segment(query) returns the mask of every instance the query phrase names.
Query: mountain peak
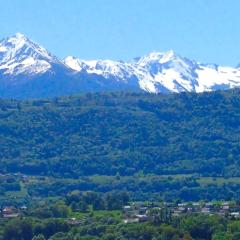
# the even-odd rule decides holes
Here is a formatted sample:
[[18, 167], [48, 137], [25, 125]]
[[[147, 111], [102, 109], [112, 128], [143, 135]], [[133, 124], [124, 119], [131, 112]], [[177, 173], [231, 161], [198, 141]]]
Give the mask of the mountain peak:
[[150, 64], [154, 62], [157, 63], [162, 64], [171, 61], [175, 59], [181, 58], [181, 56], [177, 54], [177, 53], [172, 50], [170, 50], [166, 52], [157, 52], [155, 51], [148, 54], [142, 57], [137, 59], [137, 62], [142, 65]]
[[179, 56], [175, 51], [174, 53], [174, 49], [173, 51], [172, 49], [168, 51], [163, 55], [166, 57], [170, 58]]
[[22, 33], [18, 32], [15, 34], [15, 36], [21, 38], [26, 36]]
[[87, 65], [84, 62], [77, 58], [73, 56], [69, 56], [67, 57], [63, 60], [63, 61], [65, 65], [72, 69], [76, 71], [80, 71]]
[[170, 57], [178, 55], [174, 52], [175, 51], [171, 49], [171, 50], [164, 52], [155, 51], [151, 52], [145, 56], [148, 56], [154, 58], [162, 58], [164, 56], [168, 56]]
[[30, 41], [24, 34], [20, 33], [16, 33], [16, 34], [6, 39], [6, 43], [19, 48], [23, 46], [25, 44], [27, 43], [25, 42], [30, 42]]
[[4, 40], [0, 42], [0, 69], [6, 74], [12, 74], [17, 75], [24, 72], [33, 74], [36, 73], [42, 73], [48, 70], [51, 66], [51, 62], [58, 62], [57, 58], [49, 53], [48, 51], [28, 38], [22, 33], [16, 33], [15, 35]]
[[27, 39], [27, 37], [23, 34], [19, 32], [17, 33], [12, 37], [14, 37], [18, 39]]

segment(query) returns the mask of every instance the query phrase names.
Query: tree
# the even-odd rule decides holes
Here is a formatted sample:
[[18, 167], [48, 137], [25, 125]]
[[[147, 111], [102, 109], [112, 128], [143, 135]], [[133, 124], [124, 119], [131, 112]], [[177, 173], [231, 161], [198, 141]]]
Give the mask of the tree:
[[233, 240], [233, 237], [231, 233], [227, 232], [228, 233], [224, 232], [221, 232], [214, 234], [212, 238], [212, 240]]
[[66, 234], [61, 232], [59, 232], [55, 234], [48, 239], [51, 240], [73, 240], [73, 238], [70, 234]]
[[29, 221], [25, 220], [16, 219], [11, 221], [5, 226], [3, 234], [3, 239], [6, 240], [31, 240], [32, 238], [32, 225]]
[[52, 208], [51, 206], [51, 210], [52, 212], [54, 217], [65, 218], [70, 214], [70, 208], [63, 203], [59, 203], [55, 204]]
[[35, 236], [31, 239], [34, 240], [45, 240], [45, 239], [44, 235], [40, 234]]

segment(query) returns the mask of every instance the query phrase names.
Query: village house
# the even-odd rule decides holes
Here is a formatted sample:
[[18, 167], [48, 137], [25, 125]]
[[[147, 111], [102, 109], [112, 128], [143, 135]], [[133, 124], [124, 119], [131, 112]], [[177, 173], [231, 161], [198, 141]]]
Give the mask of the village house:
[[14, 207], [12, 206], [7, 206], [9, 207], [4, 207], [2, 211], [2, 214], [3, 218], [15, 218], [20, 216], [20, 214], [18, 210]]
[[210, 214], [211, 213], [211, 209], [207, 207], [203, 207], [201, 210], [201, 213], [206, 214]]
[[135, 203], [130, 206], [125, 206], [123, 207], [124, 223], [130, 223], [143, 222], [148, 220], [148, 216], [147, 213], [149, 209], [148, 207], [142, 206], [139, 204], [138, 204]]
[[25, 205], [24, 205], [20, 207], [21, 212], [22, 211], [26, 211], [27, 210], [27, 206]]
[[83, 221], [82, 220], [78, 220], [75, 218], [71, 218], [67, 220], [67, 223], [70, 225], [76, 226], [82, 224]]
[[236, 219], [239, 219], [240, 217], [240, 213], [238, 212], [234, 212], [230, 213], [230, 216]]

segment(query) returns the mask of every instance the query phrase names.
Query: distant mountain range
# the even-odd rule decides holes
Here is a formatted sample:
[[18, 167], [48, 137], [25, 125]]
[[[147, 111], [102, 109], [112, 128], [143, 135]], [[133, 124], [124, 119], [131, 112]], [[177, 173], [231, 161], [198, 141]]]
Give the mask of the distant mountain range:
[[9, 98], [40, 98], [60, 96], [85, 92], [112, 91], [128, 90], [131, 91], [145, 91], [150, 93], [191, 92], [199, 92], [219, 90], [226, 90], [231, 88], [240, 87], [240, 68], [227, 67], [215, 65], [203, 64], [197, 62], [181, 56], [171, 51], [165, 53], [153, 52], [145, 56], [133, 59], [127, 62], [122, 61], [102, 60], [84, 61], [71, 56], [61, 60], [22, 34], [18, 33], [14, 36], [0, 41], [0, 97]]

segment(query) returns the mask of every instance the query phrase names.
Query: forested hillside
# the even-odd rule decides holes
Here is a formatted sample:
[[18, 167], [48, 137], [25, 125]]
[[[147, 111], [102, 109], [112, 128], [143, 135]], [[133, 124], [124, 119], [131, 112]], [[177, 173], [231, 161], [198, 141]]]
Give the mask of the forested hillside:
[[44, 175], [76, 178], [80, 176], [87, 176], [96, 174], [103, 175], [132, 175], [137, 173], [166, 175], [171, 174], [198, 174], [202, 176], [240, 176], [240, 150], [239, 146], [240, 138], [240, 90], [231, 90], [225, 92], [201, 93], [203, 94], [188, 93], [165, 95], [153, 95], [141, 93], [120, 93], [92, 94], [48, 100], [25, 101], [5, 100], [0, 100], [0, 168], [2, 173], [13, 172], [19, 172], [35, 175]]

